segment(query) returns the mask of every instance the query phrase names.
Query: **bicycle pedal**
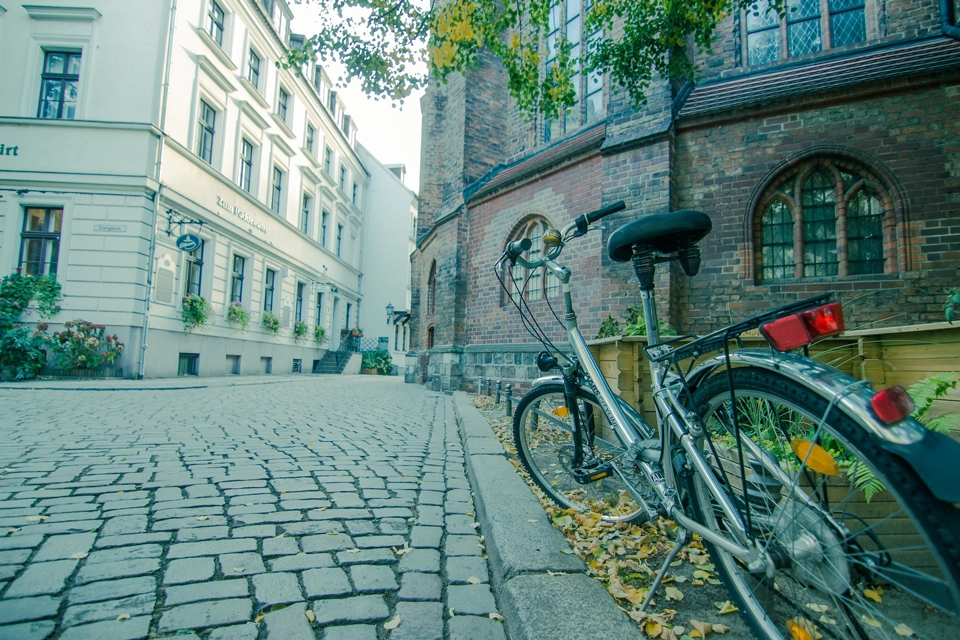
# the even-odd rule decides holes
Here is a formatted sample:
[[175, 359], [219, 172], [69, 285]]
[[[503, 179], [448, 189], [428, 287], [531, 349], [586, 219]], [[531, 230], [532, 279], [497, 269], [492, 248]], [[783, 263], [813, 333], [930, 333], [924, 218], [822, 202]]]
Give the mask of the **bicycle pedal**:
[[579, 484], [588, 484], [606, 477], [613, 475], [614, 472], [611, 463], [606, 462], [590, 468], [573, 469], [573, 473], [574, 477]]

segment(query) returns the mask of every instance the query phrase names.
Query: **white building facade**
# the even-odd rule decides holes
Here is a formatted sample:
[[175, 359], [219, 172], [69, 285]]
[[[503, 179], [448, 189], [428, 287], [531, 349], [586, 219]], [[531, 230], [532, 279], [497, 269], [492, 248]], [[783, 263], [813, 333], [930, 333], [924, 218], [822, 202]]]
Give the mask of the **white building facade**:
[[[320, 66], [296, 70], [279, 68], [291, 43], [289, 7], [280, 0], [36, 0], [30, 5], [0, 0], [0, 137], [0, 273], [56, 273], [64, 296], [61, 313], [50, 321], [51, 328], [78, 317], [104, 325], [127, 345], [119, 362], [126, 376], [222, 375], [310, 371], [329, 349], [338, 347], [340, 329], [358, 324], [361, 301], [361, 263], [369, 176], [356, 149], [356, 127]], [[209, 302], [212, 322], [186, 333], [181, 315], [182, 300], [191, 294]], [[250, 317], [245, 331], [227, 321], [231, 303]], [[198, 237], [203, 243], [189, 253], [177, 248], [176, 240], [185, 233]], [[280, 323], [276, 334], [262, 324], [274, 316]], [[325, 328], [326, 342], [314, 341], [316, 326]]]
[[406, 352], [409, 348], [409, 314], [411, 298], [411, 268], [410, 257], [416, 247], [416, 220], [418, 208], [418, 196], [403, 183], [405, 168], [401, 165], [383, 165], [361, 145], [357, 145], [358, 153], [369, 174], [365, 213], [365, 232], [363, 238], [363, 277], [364, 335], [378, 339], [379, 344], [386, 342], [386, 348], [390, 353], [393, 364], [402, 372]]

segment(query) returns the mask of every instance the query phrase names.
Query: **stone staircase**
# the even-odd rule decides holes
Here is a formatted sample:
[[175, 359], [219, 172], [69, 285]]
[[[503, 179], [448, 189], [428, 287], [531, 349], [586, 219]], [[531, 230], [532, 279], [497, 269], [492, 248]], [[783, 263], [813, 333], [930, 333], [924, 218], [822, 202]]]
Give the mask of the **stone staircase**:
[[333, 350], [329, 350], [324, 356], [322, 360], [314, 367], [312, 373], [317, 374], [341, 374], [346, 366], [350, 359], [350, 353], [341, 354], [339, 365], [337, 361], [338, 351]]

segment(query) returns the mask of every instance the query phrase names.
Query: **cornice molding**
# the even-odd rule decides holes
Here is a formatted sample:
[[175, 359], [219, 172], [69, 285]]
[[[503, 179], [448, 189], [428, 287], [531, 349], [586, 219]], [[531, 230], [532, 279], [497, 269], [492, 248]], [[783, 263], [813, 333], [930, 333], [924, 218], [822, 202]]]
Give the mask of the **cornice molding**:
[[204, 29], [198, 27], [196, 30], [198, 34], [218, 60], [228, 68], [231, 72], [237, 69], [236, 65], [222, 49]]
[[247, 88], [249, 92], [256, 102], [260, 104], [262, 108], [269, 109], [269, 103], [262, 95], [257, 88], [253, 86], [251, 82], [246, 77], [240, 76], [240, 84]]
[[196, 57], [197, 64], [222, 90], [229, 94], [235, 92], [237, 89], [229, 80], [213, 63], [210, 59], [203, 55], [198, 54]]
[[242, 113], [248, 117], [253, 123], [263, 131], [269, 129], [269, 124], [249, 102], [242, 100], [237, 100], [236, 103], [240, 108]]
[[27, 5], [22, 5], [32, 19], [43, 20], [97, 21], [102, 15], [97, 9], [90, 7], [75, 7], [53, 6]]
[[287, 159], [292, 159], [295, 155], [295, 151], [288, 145], [280, 135], [271, 133], [267, 135], [271, 140], [276, 148], [277, 148], [289, 158]]

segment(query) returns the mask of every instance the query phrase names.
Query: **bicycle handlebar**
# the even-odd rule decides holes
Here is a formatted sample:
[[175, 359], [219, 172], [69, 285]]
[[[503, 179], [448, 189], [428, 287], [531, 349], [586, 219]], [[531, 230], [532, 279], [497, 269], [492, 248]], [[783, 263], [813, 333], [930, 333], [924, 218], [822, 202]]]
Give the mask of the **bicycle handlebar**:
[[589, 224], [597, 221], [607, 216], [622, 210], [626, 208], [625, 202], [621, 200], [593, 212], [579, 216], [575, 222], [577, 229], [581, 234], [585, 234], [588, 230]]
[[528, 238], [524, 238], [519, 241], [513, 241], [508, 244], [506, 251], [507, 256], [512, 263], [516, 261], [520, 254], [530, 249], [532, 245], [532, 241]]

